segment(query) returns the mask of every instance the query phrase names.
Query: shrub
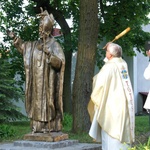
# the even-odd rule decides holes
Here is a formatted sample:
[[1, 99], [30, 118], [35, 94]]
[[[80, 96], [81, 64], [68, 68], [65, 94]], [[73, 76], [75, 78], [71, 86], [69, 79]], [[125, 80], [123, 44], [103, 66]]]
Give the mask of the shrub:
[[140, 144], [131, 148], [127, 149], [130, 150], [150, 150], [150, 138], [149, 136], [148, 142], [143, 144]]
[[71, 130], [72, 124], [72, 120], [73, 122], [72, 117], [72, 115], [67, 113], [64, 113], [64, 119], [62, 123], [64, 130]]
[[14, 128], [8, 125], [0, 125], [0, 138], [6, 138], [15, 136], [16, 130], [15, 132]]

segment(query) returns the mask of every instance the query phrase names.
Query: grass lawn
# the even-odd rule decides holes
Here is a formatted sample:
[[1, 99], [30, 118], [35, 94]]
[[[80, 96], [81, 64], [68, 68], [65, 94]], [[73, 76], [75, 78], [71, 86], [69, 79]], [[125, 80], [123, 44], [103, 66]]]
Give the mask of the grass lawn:
[[[22, 140], [24, 135], [28, 133], [30, 133], [30, 125], [29, 121], [23, 121], [19, 122], [13, 122], [5, 124], [1, 124], [0, 127], [0, 142], [11, 142], [17, 140]], [[71, 132], [72, 118], [70, 115], [69, 115], [65, 114], [63, 124], [63, 130], [61, 130], [65, 133], [68, 133], [69, 137], [69, 139], [75, 139], [80, 141], [78, 142], [85, 142], [89, 143], [93, 142], [93, 139], [90, 137], [89, 137], [88, 133], [74, 134], [75, 133]], [[135, 119], [135, 135], [137, 136], [144, 133], [150, 132], [149, 116], [147, 115], [143, 115], [145, 116], [136, 116]]]
[[136, 116], [135, 119], [135, 135], [141, 135], [139, 134], [150, 132], [150, 115], [146, 115], [142, 116]]

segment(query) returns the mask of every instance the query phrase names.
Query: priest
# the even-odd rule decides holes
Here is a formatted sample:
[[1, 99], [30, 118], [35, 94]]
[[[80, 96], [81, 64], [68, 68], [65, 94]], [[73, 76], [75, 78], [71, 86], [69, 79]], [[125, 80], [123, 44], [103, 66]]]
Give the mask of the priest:
[[90, 117], [91, 122], [91, 126], [89, 134], [94, 140], [98, 142], [102, 142], [102, 150], [127, 150], [131, 145], [134, 141], [135, 116], [134, 107], [134, 101], [133, 92], [129, 75], [127, 63], [122, 59], [122, 48], [118, 44], [112, 43], [108, 43], [106, 47], [106, 54], [105, 63], [97, 75], [94, 76], [93, 81], [93, 90], [91, 94], [91, 98], [88, 105], [88, 110]]

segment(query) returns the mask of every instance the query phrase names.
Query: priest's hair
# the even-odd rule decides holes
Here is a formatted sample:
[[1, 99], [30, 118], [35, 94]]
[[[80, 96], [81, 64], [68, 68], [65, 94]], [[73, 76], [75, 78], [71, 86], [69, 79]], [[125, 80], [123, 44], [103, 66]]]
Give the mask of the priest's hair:
[[121, 46], [117, 45], [119, 44], [114, 43], [110, 43], [107, 48], [108, 49], [109, 49], [110, 54], [114, 56], [115, 57], [121, 57], [122, 55], [122, 50]]

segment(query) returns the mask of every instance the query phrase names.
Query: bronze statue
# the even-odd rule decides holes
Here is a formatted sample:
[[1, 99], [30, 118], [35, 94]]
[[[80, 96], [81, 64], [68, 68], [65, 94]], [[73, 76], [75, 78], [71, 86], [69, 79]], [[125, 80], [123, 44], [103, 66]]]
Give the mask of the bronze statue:
[[9, 32], [9, 36], [14, 39], [14, 45], [23, 56], [25, 71], [26, 76], [25, 99], [25, 106], [27, 114], [31, 121], [32, 132], [38, 132], [57, 131], [61, 131], [62, 127], [63, 111], [63, 104], [62, 100], [63, 88], [64, 73], [65, 65], [65, 57], [62, 49], [58, 42], [51, 36], [51, 32], [54, 24], [54, 19], [52, 14], [49, 15], [48, 12], [41, 9], [41, 13], [37, 15], [40, 17], [39, 32], [40, 39], [36, 41], [32, 42], [25, 42], [19, 38], [15, 36], [14, 32]]

